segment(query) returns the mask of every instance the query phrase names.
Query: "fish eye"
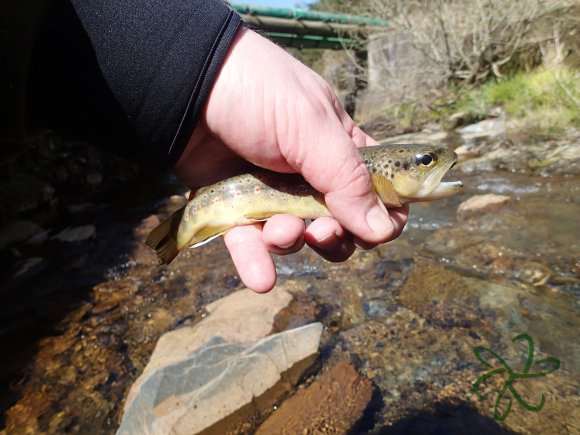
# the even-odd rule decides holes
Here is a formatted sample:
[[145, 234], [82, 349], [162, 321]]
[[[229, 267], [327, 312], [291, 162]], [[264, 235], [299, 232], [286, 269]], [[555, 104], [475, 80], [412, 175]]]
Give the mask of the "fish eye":
[[424, 166], [428, 166], [432, 164], [435, 160], [435, 158], [432, 154], [428, 153], [426, 154], [424, 154], [417, 157], [417, 163], [422, 165]]

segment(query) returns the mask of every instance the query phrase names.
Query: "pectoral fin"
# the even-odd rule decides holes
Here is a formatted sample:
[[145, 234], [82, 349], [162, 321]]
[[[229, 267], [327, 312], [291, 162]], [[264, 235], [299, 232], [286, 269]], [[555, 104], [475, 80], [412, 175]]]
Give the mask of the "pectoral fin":
[[373, 187], [376, 193], [387, 208], [394, 208], [401, 207], [402, 204], [397, 194], [391, 181], [386, 177], [382, 175], [376, 173], [371, 176]]
[[228, 232], [232, 227], [230, 226], [207, 226], [200, 229], [190, 241], [188, 244], [190, 248], [195, 248], [203, 245]]
[[265, 221], [272, 217], [272, 213], [251, 212], [249, 213], [244, 214], [244, 218], [248, 219], [252, 221], [259, 222]]

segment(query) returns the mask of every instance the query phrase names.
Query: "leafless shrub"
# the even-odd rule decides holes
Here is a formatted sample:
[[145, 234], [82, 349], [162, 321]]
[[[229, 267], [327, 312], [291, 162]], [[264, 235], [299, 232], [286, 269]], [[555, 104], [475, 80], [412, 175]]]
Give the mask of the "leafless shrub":
[[[538, 21], [557, 10], [561, 10], [571, 2], [563, 0], [546, 1], [536, 0], [368, 0], [368, 13], [389, 19], [397, 27], [413, 34], [413, 45], [434, 65], [441, 70], [448, 81], [479, 82], [487, 79], [490, 75], [501, 76], [501, 70], [525, 44]], [[563, 20], [554, 21], [553, 38], [555, 42], [563, 27]]]

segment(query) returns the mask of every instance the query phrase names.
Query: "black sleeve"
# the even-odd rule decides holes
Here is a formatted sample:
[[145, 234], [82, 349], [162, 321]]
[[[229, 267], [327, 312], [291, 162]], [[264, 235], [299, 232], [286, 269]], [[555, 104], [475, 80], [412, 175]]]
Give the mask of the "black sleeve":
[[159, 168], [166, 168], [173, 165], [183, 150], [202, 112], [204, 104], [241, 22], [240, 17], [220, 0], [71, 0], [54, 0], [48, 12], [32, 57], [28, 91], [28, 113], [35, 124], [50, 128], [58, 132], [107, 147], [134, 160], [149, 163]]

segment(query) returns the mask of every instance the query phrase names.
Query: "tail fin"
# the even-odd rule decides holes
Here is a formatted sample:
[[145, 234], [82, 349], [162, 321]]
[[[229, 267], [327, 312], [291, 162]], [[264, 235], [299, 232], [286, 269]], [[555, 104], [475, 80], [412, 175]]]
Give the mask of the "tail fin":
[[177, 255], [183, 247], [178, 246], [177, 238], [177, 234], [180, 223], [185, 210], [185, 206], [175, 212], [165, 221], [151, 231], [146, 240], [146, 244], [157, 252], [160, 264], [169, 264]]

